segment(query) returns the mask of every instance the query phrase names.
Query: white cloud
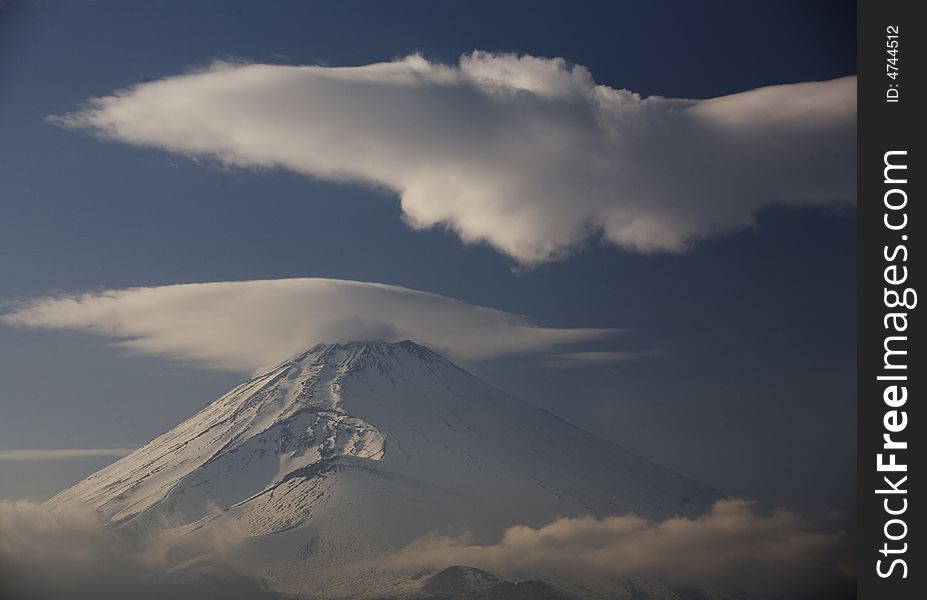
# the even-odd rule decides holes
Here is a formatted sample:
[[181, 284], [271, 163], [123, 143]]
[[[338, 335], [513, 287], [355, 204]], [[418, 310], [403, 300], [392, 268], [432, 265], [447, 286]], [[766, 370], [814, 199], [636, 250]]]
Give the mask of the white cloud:
[[603, 338], [616, 332], [608, 329], [558, 329], [534, 325], [525, 317], [461, 302], [447, 297], [391, 285], [317, 278], [202, 283], [135, 288], [35, 299], [0, 317], [6, 324], [51, 329], [74, 330], [123, 339], [120, 343], [143, 354], [165, 355], [208, 366], [249, 372], [274, 365], [317, 343], [382, 339], [390, 342], [409, 338], [459, 359], [480, 359], [504, 354], [542, 351], [563, 344]]
[[[465, 537], [428, 537], [390, 555], [352, 565], [358, 569], [383, 568], [404, 572], [455, 565], [476, 566], [513, 579], [540, 579], [568, 588], [571, 581], [585, 591], [616, 590], [623, 577], [640, 582], [659, 581], [677, 589], [705, 589], [754, 598], [828, 598], [828, 592], [852, 581], [852, 574], [837, 576], [838, 562], [848, 543], [840, 534], [815, 533], [795, 514], [781, 509], [765, 516], [744, 500], [730, 499], [719, 501], [710, 512], [696, 519], [675, 518], [657, 522], [630, 516], [559, 519], [538, 529], [521, 525], [507, 529], [498, 545], [475, 545]], [[260, 581], [239, 570], [245, 533], [235, 519], [223, 515], [203, 527], [182, 532], [167, 530], [141, 536], [106, 529], [91, 509], [52, 510], [34, 503], [1, 501], [0, 506], [0, 597], [52, 600], [102, 600], [132, 598], [137, 600], [223, 598], [238, 600], [279, 600], [280, 596], [267, 591]], [[601, 597], [624, 597], [628, 594], [606, 593]], [[680, 597], [706, 597], [697, 593]]]
[[467, 242], [485, 242], [527, 265], [562, 257], [583, 241], [599, 237], [619, 246], [641, 252], [685, 250], [694, 241], [752, 225], [757, 212], [770, 205], [827, 205], [854, 202], [856, 78], [776, 86], [705, 100], [647, 97], [595, 83], [588, 69], [557, 59], [474, 52], [453, 65], [433, 63], [416, 54], [396, 61], [349, 68], [218, 63], [206, 70], [146, 83], [91, 101], [84, 110], [50, 119], [65, 126], [89, 129], [107, 138], [248, 167], [280, 167], [324, 179], [362, 181], [398, 193], [406, 221], [414, 228], [447, 226]]
[[[268, 593], [258, 581], [246, 578], [228, 566], [228, 557], [242, 543], [243, 534], [232, 519], [222, 519], [220, 525], [205, 529], [200, 535], [179, 536], [166, 532], [147, 537], [124, 535], [106, 529], [92, 509], [51, 510], [35, 503], [0, 501], [0, 597], [30, 600], [142, 600], [222, 598], [229, 600], [280, 600], [280, 595]], [[175, 563], [187, 561], [183, 569], [173, 569]]]
[[497, 545], [474, 545], [468, 534], [456, 537], [430, 536], [381, 561], [392, 568], [446, 567], [452, 565], [474, 566], [515, 579], [541, 578], [550, 581], [578, 581], [592, 589], [614, 589], [614, 584], [622, 578], [659, 580], [673, 586], [774, 597], [823, 597], [813, 594], [840, 581], [841, 556], [847, 548], [843, 535], [814, 532], [799, 515], [780, 508], [767, 515], [758, 512], [752, 502], [730, 498], [717, 501], [711, 511], [695, 519], [677, 517], [658, 522], [629, 515], [599, 518], [562, 518], [538, 528], [521, 525], [508, 528]]
[[136, 448], [97, 448], [95, 449], [22, 449], [0, 450], [0, 461], [36, 461], [57, 460], [73, 458], [98, 457], [121, 457], [130, 454]]

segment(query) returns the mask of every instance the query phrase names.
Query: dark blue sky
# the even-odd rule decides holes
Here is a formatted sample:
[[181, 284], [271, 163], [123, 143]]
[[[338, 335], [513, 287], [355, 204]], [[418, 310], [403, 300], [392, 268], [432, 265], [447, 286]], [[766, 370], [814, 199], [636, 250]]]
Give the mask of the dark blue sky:
[[[289, 172], [230, 170], [111, 142], [49, 125], [44, 117], [73, 110], [91, 97], [229, 57], [288, 64], [361, 65], [417, 52], [447, 63], [474, 49], [560, 56], [589, 68], [597, 82], [647, 95], [705, 98], [781, 83], [829, 79], [855, 73], [855, 4], [846, 2], [479, 3], [297, 2], [69, 2], [0, 8], [0, 300], [16, 300], [54, 292], [189, 282], [304, 276], [324, 276], [399, 284], [529, 316], [538, 322], [560, 327], [617, 327], [630, 329], [614, 348], [655, 354], [606, 367], [549, 370], [525, 358], [471, 365], [488, 380], [593, 431], [726, 492], [793, 506], [819, 518], [834, 509], [852, 514], [855, 464], [856, 220], [852, 210], [767, 209], [756, 228], [702, 243], [686, 254], [644, 256], [593, 243], [569, 259], [525, 270], [486, 246], [466, 246], [445, 231], [412, 231], [401, 222], [397, 198], [379, 191], [320, 182]], [[150, 358], [127, 358], [103, 341], [79, 335], [0, 328], [0, 448], [108, 447], [139, 444], [177, 423], [236, 382], [239, 376], [188, 369]], [[0, 463], [0, 488], [4, 497], [43, 496], [83, 476], [100, 462], [74, 460], [67, 463]]]

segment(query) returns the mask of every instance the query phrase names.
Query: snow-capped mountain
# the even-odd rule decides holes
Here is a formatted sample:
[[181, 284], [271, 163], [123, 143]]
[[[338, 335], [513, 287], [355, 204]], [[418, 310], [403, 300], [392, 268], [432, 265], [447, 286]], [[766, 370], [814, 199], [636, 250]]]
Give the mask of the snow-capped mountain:
[[237, 551], [242, 566], [280, 591], [294, 595], [371, 596], [401, 590], [410, 573], [378, 569], [376, 560], [431, 532], [450, 534], [471, 532], [476, 542], [495, 543], [506, 528], [518, 524], [541, 526], [559, 516], [635, 514], [648, 518], [702, 514], [717, 497], [717, 493], [500, 391], [424, 347], [407, 341], [320, 345], [238, 386], [186, 421], [140, 449], [47, 501], [52, 508], [78, 504], [92, 505], [111, 527], [141, 533], [168, 528], [184, 536], [209, 528], [213, 522], [234, 523], [245, 539]]

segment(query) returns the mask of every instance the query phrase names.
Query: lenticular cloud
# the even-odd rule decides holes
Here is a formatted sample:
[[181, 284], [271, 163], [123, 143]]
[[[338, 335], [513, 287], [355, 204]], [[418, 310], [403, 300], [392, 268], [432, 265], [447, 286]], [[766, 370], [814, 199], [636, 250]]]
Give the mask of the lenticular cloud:
[[561, 59], [474, 52], [450, 66], [414, 55], [391, 62], [346, 68], [218, 63], [205, 70], [142, 84], [89, 102], [83, 110], [50, 119], [65, 126], [90, 130], [106, 138], [246, 167], [278, 167], [329, 180], [363, 182], [398, 193], [406, 222], [414, 228], [447, 227], [467, 242], [486, 243], [529, 266], [561, 257], [592, 237], [636, 252], [684, 251], [696, 240], [750, 226], [760, 210], [771, 205], [832, 205], [854, 201], [856, 78], [774, 86], [706, 100], [647, 97], [595, 83], [589, 70]]
[[81, 331], [120, 339], [122, 344], [139, 353], [166, 356], [214, 368], [251, 372], [267, 368], [319, 343], [380, 339], [395, 342], [409, 337], [459, 359], [481, 359], [506, 354], [544, 351], [564, 344], [600, 339], [616, 332], [608, 329], [563, 329], [537, 326], [522, 316], [458, 301], [444, 296], [391, 285], [320, 278], [199, 283], [135, 288], [41, 298], [23, 303], [0, 319], [11, 325], [49, 329]]

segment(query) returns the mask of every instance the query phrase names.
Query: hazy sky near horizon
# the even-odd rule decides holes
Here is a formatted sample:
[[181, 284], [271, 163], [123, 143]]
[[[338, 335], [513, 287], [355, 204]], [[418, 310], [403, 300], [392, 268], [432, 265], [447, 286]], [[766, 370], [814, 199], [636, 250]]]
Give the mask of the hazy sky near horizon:
[[[830, 80], [855, 74], [855, 5], [846, 2], [688, 3], [485, 3], [236, 3], [13, 3], [0, 8], [0, 272], [0, 302], [9, 303], [58, 294], [210, 282], [320, 277], [395, 285], [493, 309], [558, 331], [613, 329], [624, 333], [588, 338], [560, 355], [462, 352], [466, 366], [497, 386], [662, 464], [729, 493], [793, 507], [817, 518], [854, 512], [856, 218], [852, 205], [805, 202], [790, 207], [762, 201], [751, 208], [757, 222], [745, 228], [725, 219], [738, 195], [712, 205], [718, 218], [677, 220], [679, 192], [671, 187], [661, 217], [653, 222], [661, 243], [644, 249], [640, 230], [610, 228], [610, 214], [590, 205], [605, 238], [585, 239], [572, 228], [544, 230], [563, 244], [545, 246], [534, 236], [476, 227], [452, 212], [455, 228], [411, 228], [409, 219], [428, 219], [405, 201], [418, 182], [414, 172], [393, 180], [377, 172], [352, 173], [381, 186], [353, 185], [312, 178], [294, 168], [241, 168], [213, 160], [194, 160], [176, 150], [178, 138], [148, 140], [147, 147], [100, 139], [91, 131], [61, 127], [47, 117], [78, 112], [89, 99], [226, 60], [282, 65], [363, 66], [420, 54], [434, 65], [453, 65], [475, 50], [565, 59], [588, 70], [596, 84], [669, 98], [716, 98], [772, 85]], [[180, 361], [136, 354], [85, 333], [0, 326], [0, 450], [120, 449], [142, 444], [207, 404], [244, 377], [233, 370], [194, 368]], [[43, 498], [113, 459], [50, 453], [46, 460], [0, 460], [0, 499]], [[675, 247], [667, 222], [716, 233], [690, 247]], [[478, 313], [438, 302], [434, 318]], [[753, 182], [748, 163], [737, 174], [719, 170], [727, 181]], [[460, 331], [448, 330], [441, 339], [451, 346], [460, 343]], [[391, 324], [405, 324], [409, 311], [398, 311]], [[695, 200], [717, 198], [710, 186]], [[136, 133], [109, 134], [124, 141]], [[550, 164], [543, 155], [529, 166]], [[468, 234], [485, 243], [465, 243]]]

